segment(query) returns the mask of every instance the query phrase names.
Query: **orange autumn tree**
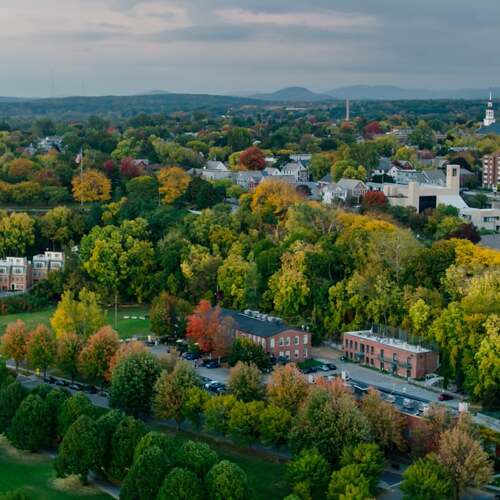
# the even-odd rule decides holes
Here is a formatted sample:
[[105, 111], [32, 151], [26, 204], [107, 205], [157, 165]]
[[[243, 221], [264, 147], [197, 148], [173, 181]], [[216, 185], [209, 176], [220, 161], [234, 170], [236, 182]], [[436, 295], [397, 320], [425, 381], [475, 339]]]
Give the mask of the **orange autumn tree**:
[[213, 308], [209, 301], [202, 299], [196, 307], [193, 313], [187, 319], [187, 325], [186, 332], [187, 338], [197, 344], [202, 352], [211, 352], [214, 350], [219, 331], [221, 327], [221, 311], [219, 306]]
[[259, 184], [252, 196], [251, 205], [252, 211], [264, 214], [271, 213], [280, 219], [284, 218], [289, 207], [304, 200], [304, 196], [297, 192], [294, 186], [284, 181], [270, 178], [267, 178]]
[[166, 204], [171, 204], [185, 193], [191, 181], [191, 176], [183, 169], [176, 166], [162, 168], [158, 173], [159, 191], [163, 199]]
[[7, 325], [4, 335], [1, 338], [1, 350], [4, 355], [14, 360], [16, 367], [16, 372], [20, 363], [26, 358], [27, 352], [27, 344], [29, 336], [25, 323], [21, 319]]
[[105, 201], [110, 199], [111, 187], [111, 181], [102, 173], [94, 169], [88, 169], [82, 175], [78, 174], [74, 176], [72, 180], [73, 196], [76, 201], [90, 202], [101, 201]]
[[133, 341], [120, 344], [117, 350], [110, 360], [107, 372], [106, 371], [105, 377], [108, 382], [111, 380], [112, 375], [115, 368], [121, 361], [135, 353], [140, 353], [148, 351], [147, 347], [140, 341]]

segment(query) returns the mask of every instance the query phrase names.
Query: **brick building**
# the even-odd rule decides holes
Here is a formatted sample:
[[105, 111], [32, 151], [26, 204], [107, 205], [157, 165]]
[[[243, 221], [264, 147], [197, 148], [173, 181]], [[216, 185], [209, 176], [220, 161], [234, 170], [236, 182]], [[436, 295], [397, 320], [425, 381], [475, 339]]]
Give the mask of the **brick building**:
[[32, 278], [31, 265], [27, 259], [23, 257], [7, 257], [4, 259], [0, 259], [0, 291], [25, 291], [29, 289], [32, 283]]
[[33, 283], [42, 280], [47, 279], [49, 272], [63, 269], [64, 263], [64, 254], [61, 252], [54, 252], [46, 251], [45, 253], [33, 256]]
[[500, 183], [500, 150], [496, 154], [486, 155], [482, 158], [482, 184], [484, 188], [495, 189]]
[[301, 329], [289, 326], [282, 321], [281, 319], [254, 311], [246, 310], [243, 312], [222, 309], [222, 315], [225, 317], [231, 317], [235, 323], [235, 333], [236, 337], [245, 337], [262, 346], [264, 350], [278, 359], [299, 362], [311, 357], [311, 334]]
[[373, 367], [402, 377], [419, 378], [435, 371], [439, 365], [439, 358], [438, 353], [424, 347], [410, 344], [398, 339], [381, 337], [371, 331], [347, 332], [343, 334], [343, 349], [346, 357], [355, 362]]

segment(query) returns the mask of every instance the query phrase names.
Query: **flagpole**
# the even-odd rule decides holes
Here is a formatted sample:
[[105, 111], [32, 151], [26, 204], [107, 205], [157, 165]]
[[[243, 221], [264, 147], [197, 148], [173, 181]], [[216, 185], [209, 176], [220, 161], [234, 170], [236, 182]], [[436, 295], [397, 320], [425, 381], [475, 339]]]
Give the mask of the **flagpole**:
[[84, 190], [83, 181], [83, 147], [81, 148], [80, 169], [80, 173], [81, 191], [81, 206], [83, 206], [83, 194]]

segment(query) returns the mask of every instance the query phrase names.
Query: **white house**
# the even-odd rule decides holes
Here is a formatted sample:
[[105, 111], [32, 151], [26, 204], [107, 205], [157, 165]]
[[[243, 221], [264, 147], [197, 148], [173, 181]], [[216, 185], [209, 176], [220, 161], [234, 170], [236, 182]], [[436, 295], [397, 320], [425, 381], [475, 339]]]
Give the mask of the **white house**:
[[307, 182], [309, 179], [309, 172], [307, 168], [300, 162], [292, 162], [285, 164], [282, 168], [282, 175], [289, 175], [294, 176], [297, 182]]

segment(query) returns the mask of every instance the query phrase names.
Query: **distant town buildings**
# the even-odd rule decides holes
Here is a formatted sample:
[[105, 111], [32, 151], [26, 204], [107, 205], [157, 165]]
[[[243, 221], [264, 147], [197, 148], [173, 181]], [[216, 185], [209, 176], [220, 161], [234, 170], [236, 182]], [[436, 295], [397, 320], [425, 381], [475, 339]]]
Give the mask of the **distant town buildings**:
[[226, 309], [222, 309], [222, 313], [223, 317], [230, 317], [234, 320], [236, 337], [244, 337], [249, 339], [256, 344], [261, 346], [268, 353], [280, 361], [289, 361], [300, 362], [310, 358], [311, 354], [311, 334], [303, 329], [288, 326], [279, 318], [255, 311], [247, 310], [240, 312]]
[[483, 118], [483, 125], [477, 132], [478, 135], [500, 135], [500, 123], [496, 123], [492, 93], [490, 93], [484, 120]]
[[5, 292], [22, 292], [26, 291], [35, 283], [42, 280], [47, 279], [49, 272], [63, 269], [64, 263], [64, 254], [61, 252], [47, 252], [43, 254], [35, 255], [32, 263], [25, 257], [7, 257], [4, 259], [0, 259], [0, 291]]
[[369, 330], [361, 331], [347, 332], [343, 334], [343, 348], [345, 355], [349, 360], [403, 377], [414, 378], [419, 378], [435, 371], [439, 365], [439, 355], [435, 351], [394, 338], [383, 337]]
[[484, 188], [492, 189], [496, 190], [497, 187], [500, 183], [500, 150], [494, 154], [489, 155], [485, 155], [482, 160], [482, 184]]

